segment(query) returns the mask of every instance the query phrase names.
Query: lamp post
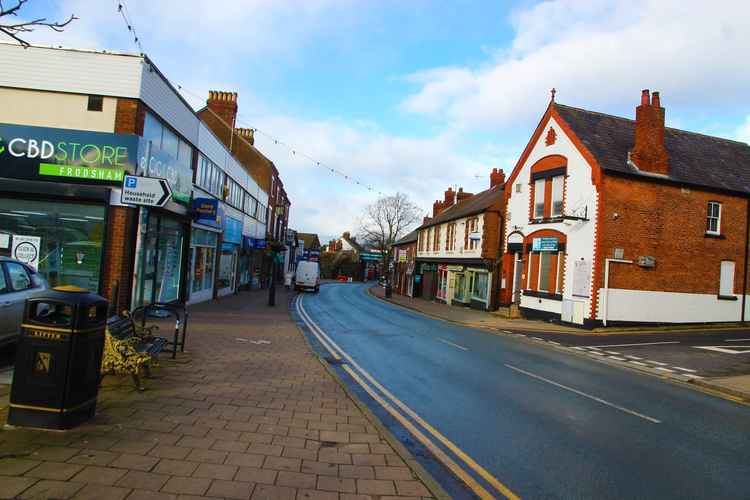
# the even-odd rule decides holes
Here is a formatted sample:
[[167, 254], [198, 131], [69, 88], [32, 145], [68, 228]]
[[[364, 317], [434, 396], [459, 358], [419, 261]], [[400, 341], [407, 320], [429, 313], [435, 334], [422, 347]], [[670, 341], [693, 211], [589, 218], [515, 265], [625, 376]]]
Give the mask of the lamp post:
[[[284, 248], [283, 242], [275, 241], [271, 246], [271, 272], [269, 288], [268, 306], [275, 307], [275, 289], [276, 285], [275, 281], [276, 273], [276, 262]], [[280, 217], [284, 214], [284, 205], [276, 205], [274, 211], [276, 216], [274, 220], [274, 229], [276, 228]]]

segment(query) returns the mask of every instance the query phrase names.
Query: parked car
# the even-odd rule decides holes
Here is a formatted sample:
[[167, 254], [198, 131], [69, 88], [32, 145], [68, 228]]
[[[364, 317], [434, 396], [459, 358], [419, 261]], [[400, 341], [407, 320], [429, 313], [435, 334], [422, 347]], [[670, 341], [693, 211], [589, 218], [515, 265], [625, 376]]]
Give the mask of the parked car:
[[319, 292], [320, 280], [320, 271], [318, 262], [302, 261], [297, 265], [295, 281], [295, 290], [300, 291], [307, 289], [312, 289], [315, 293]]
[[28, 297], [32, 296], [49, 287], [46, 280], [37, 272], [27, 265], [17, 260], [0, 256], [0, 345], [15, 342], [20, 334], [20, 326], [23, 316], [25, 301]]

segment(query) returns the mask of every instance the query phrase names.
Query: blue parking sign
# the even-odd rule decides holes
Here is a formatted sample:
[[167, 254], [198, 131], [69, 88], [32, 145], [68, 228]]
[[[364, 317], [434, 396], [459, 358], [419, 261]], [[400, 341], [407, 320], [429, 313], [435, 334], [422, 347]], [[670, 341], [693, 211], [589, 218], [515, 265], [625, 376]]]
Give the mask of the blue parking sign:
[[137, 177], [131, 176], [126, 176], [125, 183], [125, 187], [130, 188], [136, 188], [137, 184]]

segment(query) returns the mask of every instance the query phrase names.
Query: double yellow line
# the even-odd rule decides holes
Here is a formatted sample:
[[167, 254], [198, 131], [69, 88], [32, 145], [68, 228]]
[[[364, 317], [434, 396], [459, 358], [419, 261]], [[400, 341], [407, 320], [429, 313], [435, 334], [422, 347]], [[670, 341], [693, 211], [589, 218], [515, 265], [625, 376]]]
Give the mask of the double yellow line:
[[[302, 304], [303, 295], [296, 298], [296, 309], [303, 321], [317, 339], [329, 352], [334, 359], [338, 361], [345, 359], [349, 365], [343, 365], [343, 369], [379, 404], [414, 436], [421, 443], [433, 453], [437, 459], [441, 462], [458, 477], [478, 496], [483, 499], [492, 499], [498, 497], [489, 492], [463, 468], [393, 406], [397, 407], [454, 454], [505, 498], [512, 500], [516, 500], [520, 498], [498, 480], [457, 446], [384, 387], [356, 362], [321, 329], [311, 318]], [[385, 400], [375, 389], [384, 395], [391, 403]]]

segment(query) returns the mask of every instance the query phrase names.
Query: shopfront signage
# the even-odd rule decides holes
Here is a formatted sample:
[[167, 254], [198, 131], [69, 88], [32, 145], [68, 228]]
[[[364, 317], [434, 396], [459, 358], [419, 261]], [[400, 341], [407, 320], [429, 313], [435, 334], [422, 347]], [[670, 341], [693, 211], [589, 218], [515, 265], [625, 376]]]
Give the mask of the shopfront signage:
[[361, 253], [360, 256], [360, 260], [367, 261], [379, 261], [383, 258], [381, 254], [371, 253]]
[[26, 264], [35, 270], [38, 269], [39, 258], [41, 249], [41, 237], [35, 236], [13, 235], [11, 255], [13, 258]]
[[242, 240], [242, 221], [228, 216], [223, 219], [224, 221], [224, 236], [223, 238], [224, 242], [236, 244], [241, 244]]
[[407, 261], [407, 251], [405, 250], [399, 249], [398, 252], [398, 261], [402, 263]]
[[265, 249], [267, 245], [267, 243], [265, 239], [255, 239], [254, 242], [254, 248], [257, 249]]
[[541, 237], [539, 238], [533, 238], [532, 243], [532, 251], [541, 252], [554, 252], [558, 251], [558, 238], [554, 237]]
[[125, 204], [134, 205], [156, 207], [163, 207], [168, 202], [172, 195], [170, 186], [166, 179], [146, 177], [139, 177], [131, 175], [126, 175], [124, 179], [123, 186], [121, 192], [121, 203]]
[[193, 220], [200, 223], [214, 225], [221, 222], [219, 212], [219, 201], [214, 198], [194, 198], [192, 202], [192, 208]]
[[139, 137], [134, 135], [114, 134], [66, 129], [0, 124], [0, 177], [59, 182], [61, 177], [83, 184], [121, 184], [126, 173], [134, 173], [138, 154]]
[[172, 190], [173, 197], [176, 201], [186, 203], [190, 201], [192, 189], [192, 171], [189, 164], [185, 164], [179, 161], [170, 154], [155, 148], [149, 146], [148, 141], [142, 140], [138, 152], [138, 162], [139, 172], [151, 177], [163, 178], [168, 181]]

